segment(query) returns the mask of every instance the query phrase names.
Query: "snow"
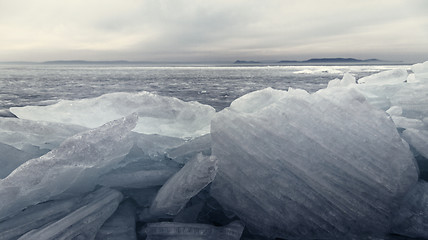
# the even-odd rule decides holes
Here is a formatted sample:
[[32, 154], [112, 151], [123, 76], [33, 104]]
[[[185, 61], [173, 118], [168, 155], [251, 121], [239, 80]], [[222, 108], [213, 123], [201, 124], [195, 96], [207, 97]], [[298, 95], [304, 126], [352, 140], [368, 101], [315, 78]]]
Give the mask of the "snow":
[[[219, 159], [218, 174], [211, 187], [211, 193], [223, 206], [237, 214], [250, 230], [269, 237], [295, 238], [300, 236], [307, 239], [322, 238], [335, 238], [351, 233], [387, 232], [393, 207], [417, 180], [418, 174], [411, 152], [401, 139], [393, 123], [385, 112], [376, 109], [366, 102], [364, 96], [351, 88], [334, 88], [321, 90], [313, 94], [303, 94], [299, 92], [282, 92], [282, 97], [273, 103], [267, 98], [269, 104], [262, 102], [253, 104], [258, 111], [250, 113], [246, 110], [232, 107], [219, 112], [213, 120], [211, 128], [212, 146], [212, 154]], [[253, 95], [257, 98], [270, 88], [246, 95], [247, 100]]]
[[64, 100], [52, 105], [46, 106], [37, 106], [15, 107], [11, 108], [10, 111], [21, 119], [62, 123], [73, 124], [91, 128], [97, 127], [109, 121], [137, 112], [139, 116], [139, 120], [134, 131], [147, 134], [158, 134], [166, 136], [185, 138], [191, 138], [203, 135], [209, 133], [209, 126], [211, 119], [215, 113], [215, 108], [195, 102], [185, 102], [175, 98], [159, 96], [148, 92], [140, 92], [138, 93], [114, 93], [106, 94], [96, 98], [76, 100]]

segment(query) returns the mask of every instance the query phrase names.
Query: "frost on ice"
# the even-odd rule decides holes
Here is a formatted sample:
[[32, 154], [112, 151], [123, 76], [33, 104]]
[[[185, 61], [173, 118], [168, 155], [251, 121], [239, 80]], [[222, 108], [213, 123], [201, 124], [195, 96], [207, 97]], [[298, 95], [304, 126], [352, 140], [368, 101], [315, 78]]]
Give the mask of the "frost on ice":
[[[356, 234], [385, 233], [390, 229], [389, 220], [400, 199], [418, 179], [418, 173], [412, 155], [401, 139], [393, 123], [385, 112], [375, 109], [366, 102], [364, 96], [352, 89], [342, 88], [322, 90], [314, 94], [298, 91], [283, 92], [277, 101], [255, 102], [255, 112], [249, 112], [245, 107], [232, 107], [222, 111], [213, 119], [211, 128], [212, 146], [212, 154], [219, 159], [218, 174], [211, 187], [211, 194], [224, 206], [238, 215], [252, 231], [271, 237], [298, 238], [328, 238]], [[248, 94], [245, 98], [257, 97], [272, 89], [268, 89]]]

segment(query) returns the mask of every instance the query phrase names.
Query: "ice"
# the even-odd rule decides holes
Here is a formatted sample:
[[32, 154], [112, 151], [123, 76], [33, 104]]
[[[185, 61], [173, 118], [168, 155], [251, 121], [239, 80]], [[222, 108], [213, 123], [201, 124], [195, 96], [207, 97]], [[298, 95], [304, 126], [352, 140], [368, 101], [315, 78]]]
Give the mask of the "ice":
[[211, 186], [211, 193], [223, 207], [234, 212], [248, 226], [250, 231], [272, 238], [277, 237], [287, 238], [314, 239], [342, 238], [347, 234], [366, 235], [387, 233], [390, 226], [389, 220], [400, 199], [418, 179], [418, 170], [408, 146], [401, 139], [394, 124], [386, 113], [371, 106], [366, 100], [364, 96], [352, 88], [329, 88], [310, 94], [297, 91], [282, 92], [281, 96], [275, 91], [276, 102], [268, 97], [264, 100], [258, 96], [268, 95], [273, 90], [267, 89], [248, 94], [245, 98], [251, 100], [253, 94], [258, 101], [252, 101], [255, 111], [250, 110], [245, 106], [242, 110], [238, 107], [227, 108], [217, 114], [211, 125], [212, 153], [218, 160], [218, 173]]
[[118, 209], [116, 211], [102, 226], [96, 235], [95, 240], [137, 240], [136, 229], [136, 208], [132, 201], [128, 200], [119, 205]]
[[217, 160], [213, 157], [206, 157], [200, 154], [198, 156], [186, 163], [184, 167], [176, 174], [172, 177], [161, 187], [150, 208], [149, 213], [154, 216], [175, 215], [184, 207], [189, 200], [210, 183], [213, 181], [217, 171]]
[[77, 208], [79, 203], [82, 200], [79, 198], [71, 198], [71, 199], [52, 201], [50, 201], [33, 206], [28, 207], [28, 208], [16, 215], [0, 221], [0, 240], [16, 239], [30, 230], [38, 228], [48, 223], [58, 220]]
[[411, 68], [412, 71], [415, 75], [415, 79], [417, 79], [417, 81], [424, 82], [428, 82], [428, 61], [427, 61], [423, 63], [418, 63], [413, 65]]
[[407, 194], [402, 203], [400, 208], [394, 217], [393, 222], [393, 226], [392, 231], [397, 234], [402, 235], [409, 237], [416, 238], [428, 238], [428, 183], [424, 181], [421, 181]]
[[242, 234], [244, 227], [239, 221], [234, 221], [228, 225], [221, 227], [217, 227], [205, 224], [196, 224], [169, 222], [151, 223], [146, 226], [144, 230], [147, 235], [147, 240], [220, 240], [239, 240]]
[[407, 80], [408, 74], [406, 69], [393, 69], [395, 70], [391, 70], [385, 71], [365, 77], [358, 79], [358, 84], [379, 85], [399, 84], [404, 82]]
[[32, 159], [21, 165], [5, 178], [0, 181], [0, 219], [15, 213], [28, 206], [36, 204], [53, 198], [61, 194], [79, 194], [83, 192], [92, 190], [95, 185], [98, 176], [107, 172], [128, 153], [132, 146], [132, 142], [131, 138], [127, 137], [130, 131], [134, 128], [138, 118], [137, 114], [133, 114], [124, 118], [109, 122], [102, 126], [73, 136], [64, 141], [59, 147], [38, 158]]
[[0, 171], [0, 179], [4, 178], [8, 175], [17, 167], [26, 161], [34, 157], [30, 154], [22, 151], [11, 146], [0, 142], [0, 162], [1, 166]]
[[14, 107], [9, 110], [21, 119], [25, 119], [73, 124], [79, 125], [91, 128], [97, 127], [107, 122], [130, 114], [138, 111], [139, 121], [134, 131], [147, 134], [158, 134], [166, 136], [185, 138], [191, 138], [200, 136], [209, 133], [210, 126], [210, 122], [215, 113], [215, 109], [210, 106], [201, 104], [197, 102], [185, 102], [176, 98], [159, 96], [148, 92], [141, 92], [137, 93], [113, 93], [107, 94], [94, 98], [69, 101], [64, 100], [52, 105], [46, 106], [36, 106]]
[[191, 140], [177, 147], [167, 150], [166, 155], [166, 156], [179, 163], [185, 164], [183, 163], [185, 163], [196, 156], [197, 154], [202, 153], [205, 155], [211, 155], [211, 136], [208, 134], [199, 137]]
[[27, 240], [41, 239], [46, 240], [69, 239], [94, 239], [99, 229], [106, 220], [114, 213], [122, 199], [122, 195], [120, 192], [106, 188], [101, 188], [86, 197], [87, 204], [86, 204], [72, 212], [66, 216], [52, 223], [46, 225], [38, 229], [33, 230], [20, 237], [19, 240]]
[[42, 122], [13, 118], [0, 118], [0, 142], [7, 144], [24, 151], [31, 147], [36, 147], [49, 150], [59, 146], [65, 139], [88, 129], [80, 126], [66, 124], [47, 122]]
[[403, 130], [402, 137], [411, 145], [423, 156], [428, 159], [428, 131], [424, 130], [410, 129]]

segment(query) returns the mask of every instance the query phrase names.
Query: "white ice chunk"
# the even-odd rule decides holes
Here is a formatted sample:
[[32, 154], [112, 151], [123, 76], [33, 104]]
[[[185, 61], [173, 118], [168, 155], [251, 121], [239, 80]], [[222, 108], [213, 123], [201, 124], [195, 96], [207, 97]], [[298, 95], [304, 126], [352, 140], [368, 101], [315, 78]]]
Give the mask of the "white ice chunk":
[[86, 132], [78, 134], [66, 140], [57, 148], [44, 155], [39, 158], [29, 160], [20, 166], [4, 179], [0, 180], [0, 219], [17, 212], [27, 206], [36, 204], [50, 199], [65, 192], [69, 194], [79, 193], [92, 190], [96, 183], [96, 178], [110, 169], [127, 154], [132, 146], [132, 140], [126, 137], [135, 126], [138, 116], [134, 114], [127, 117], [110, 122], [98, 128], [90, 130]]
[[176, 215], [186, 204], [189, 200], [210, 183], [213, 181], [217, 171], [217, 160], [213, 157], [204, 157], [201, 153], [198, 156], [186, 163], [184, 167], [164, 184], [159, 191], [152, 204], [149, 211], [151, 215], [157, 216], [170, 215]]
[[[268, 104], [255, 101], [254, 106], [266, 106], [262, 109], [253, 113], [249, 110], [243, 113], [229, 107], [218, 113], [211, 123], [212, 155], [218, 159], [218, 173], [211, 186], [211, 193], [225, 208], [234, 212], [248, 226], [250, 230], [271, 238], [277, 237], [295, 239], [317, 239], [339, 238], [349, 234], [363, 235], [368, 234], [385, 234], [389, 230], [392, 211], [400, 199], [418, 179], [418, 171], [409, 148], [402, 140], [389, 116], [384, 112], [376, 109], [366, 102], [364, 97], [352, 88], [332, 88], [305, 95], [294, 95], [284, 91], [278, 101], [274, 102], [267, 98]], [[251, 95], [259, 96], [264, 94], [258, 92], [249, 94], [244, 98], [251, 99]]]
[[393, 221], [393, 226], [392, 231], [397, 234], [402, 235], [409, 237], [416, 238], [422, 238], [427, 239], [428, 237], [428, 183], [424, 181], [421, 181], [407, 194], [403, 201], [399, 210], [395, 214]]
[[27, 240], [41, 239], [45, 240], [70, 239], [94, 239], [99, 229], [106, 220], [114, 213], [122, 199], [122, 194], [118, 191], [106, 188], [102, 188], [88, 195], [86, 199], [88, 203], [59, 220], [35, 230], [33, 230], [20, 237], [19, 240]]
[[428, 159], [428, 131], [424, 130], [411, 129], [407, 129], [402, 133], [402, 137], [412, 146], [423, 156]]
[[399, 106], [393, 106], [389, 108], [386, 112], [391, 116], [401, 116], [403, 112], [402, 108]]
[[358, 80], [358, 84], [383, 85], [394, 84], [406, 82], [408, 74], [406, 69], [394, 69], [392, 70], [385, 71], [375, 74], [361, 78]]
[[328, 83], [327, 89], [328, 88], [337, 87], [341, 86], [340, 85], [341, 80], [337, 78], [336, 79], [330, 80]]
[[407, 83], [413, 83], [418, 82], [416, 79], [416, 75], [414, 73], [410, 73], [412, 74], [409, 74], [406, 80]]
[[428, 82], [428, 61], [427, 61], [423, 63], [419, 63], [412, 65], [411, 69], [415, 75], [416, 81]]
[[136, 212], [135, 214], [136, 209], [135, 205], [130, 201], [126, 201], [121, 203], [115, 213], [102, 225], [95, 238], [95, 240], [137, 240], [136, 231]]
[[341, 81], [340, 80], [340, 85], [345, 87], [348, 86], [356, 84], [356, 80], [354, 76], [348, 72], [349, 73], [345, 73]]
[[145, 227], [144, 231], [147, 235], [147, 240], [167, 240], [165, 239], [183, 240], [240, 240], [244, 228], [243, 224], [238, 221], [234, 221], [228, 225], [221, 227], [217, 227], [205, 224], [192, 224], [186, 223], [168, 222], [150, 223]]
[[391, 117], [395, 124], [397, 128], [418, 128], [416, 129], [422, 128], [424, 127], [424, 123], [421, 120], [417, 119], [408, 118], [400, 116], [391, 116]]
[[200, 136], [209, 133], [210, 122], [215, 113], [215, 109], [210, 106], [201, 104], [197, 102], [185, 102], [173, 97], [166, 97], [157, 95], [147, 92], [141, 92], [137, 93], [113, 93], [107, 94], [94, 98], [69, 101], [64, 100], [49, 106], [37, 106], [15, 107], [10, 109], [12, 113], [23, 119], [75, 124], [91, 128], [97, 127], [109, 121], [137, 112], [139, 116], [139, 121], [134, 131], [147, 134], [157, 134], [168, 136], [184, 138], [188, 138]]

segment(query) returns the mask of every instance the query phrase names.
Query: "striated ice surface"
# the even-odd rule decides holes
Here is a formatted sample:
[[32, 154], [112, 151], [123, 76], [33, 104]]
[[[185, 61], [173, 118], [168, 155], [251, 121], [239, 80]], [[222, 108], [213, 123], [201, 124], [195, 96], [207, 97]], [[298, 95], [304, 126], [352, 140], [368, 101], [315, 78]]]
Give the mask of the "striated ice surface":
[[189, 200], [210, 183], [213, 181], [217, 171], [217, 160], [213, 157], [206, 157], [200, 154], [193, 159], [186, 163], [184, 167], [163, 185], [154, 199], [149, 211], [150, 214], [155, 216], [172, 215], [176, 215], [186, 204]]
[[[376, 109], [366, 102], [365, 97], [352, 88], [330, 88], [311, 94], [300, 91], [283, 91], [281, 95], [276, 91], [277, 101], [253, 101], [255, 111], [250, 111], [246, 108], [231, 107], [219, 112], [213, 120], [211, 128], [212, 153], [218, 160], [218, 173], [211, 186], [211, 193], [225, 208], [234, 212], [249, 227], [250, 231], [270, 237], [310, 239], [319, 238], [340, 238], [348, 234], [367, 235], [378, 233], [387, 233], [390, 226], [389, 220], [400, 199], [418, 179], [418, 171], [409, 148], [402, 141], [394, 124], [386, 113]], [[248, 99], [270, 93], [270, 88], [244, 96]]]
[[122, 194], [118, 191], [106, 188], [102, 188], [85, 197], [86, 204], [60, 219], [52, 223], [46, 225], [38, 229], [33, 230], [20, 237], [19, 240], [32, 240], [36, 239], [45, 240], [54, 240], [65, 239], [70, 240], [75, 239], [94, 239], [99, 229], [108, 218], [114, 213], [122, 199]]
[[57, 148], [44, 155], [39, 158], [32, 159], [21, 165], [5, 178], [0, 181], [0, 219], [15, 213], [24, 208], [53, 198], [63, 193], [72, 194], [78, 194], [83, 192], [92, 190], [95, 185], [95, 179], [100, 175], [107, 171], [127, 154], [132, 146], [132, 140], [126, 137], [135, 126], [138, 116], [134, 114], [123, 118], [109, 122], [102, 126], [70, 137]]
[[137, 240], [136, 227], [136, 208], [133, 202], [129, 200], [127, 200], [121, 203], [115, 213], [102, 225], [95, 238], [97, 240]]
[[16, 239], [27, 232], [33, 229], [39, 228], [44, 225], [51, 222], [55, 221], [65, 216], [78, 207], [81, 200], [78, 196], [77, 198], [73, 198], [62, 200], [50, 201], [31, 206], [15, 215], [7, 218], [0, 221], [0, 240]]
[[52, 105], [46, 106], [36, 106], [14, 107], [9, 110], [21, 119], [25, 119], [73, 124], [79, 125], [91, 128], [97, 127], [109, 121], [137, 112], [139, 116], [139, 120], [134, 131], [147, 134], [157, 134], [168, 136], [183, 138], [190, 138], [200, 136], [209, 133], [210, 126], [210, 122], [215, 113], [215, 109], [210, 106], [201, 104], [197, 102], [185, 102], [176, 98], [159, 96], [148, 92], [141, 92], [137, 93], [114, 93], [106, 94], [96, 98], [76, 100], [72, 101], [64, 100]]
[[417, 185], [413, 187], [411, 191], [407, 194], [402, 202], [400, 209], [396, 212], [393, 220], [393, 224], [392, 231], [397, 234], [415, 238], [422, 238], [427, 239], [428, 237], [428, 183], [424, 181], [420, 181]]
[[166, 152], [166, 156], [179, 163], [185, 164], [183, 163], [185, 163], [196, 156], [197, 154], [201, 153], [207, 156], [212, 154], [211, 153], [211, 138], [210, 134], [207, 134], [200, 137], [190, 140], [185, 143], [180, 145], [180, 146], [169, 149]]
[[168, 222], [150, 223], [146, 226], [144, 230], [147, 235], [147, 240], [220, 240], [218, 239], [227, 240], [239, 240], [242, 234], [244, 227], [239, 221], [235, 221], [226, 226], [220, 227], [215, 227], [210, 225], [204, 224], [192, 224], [186, 223]]

